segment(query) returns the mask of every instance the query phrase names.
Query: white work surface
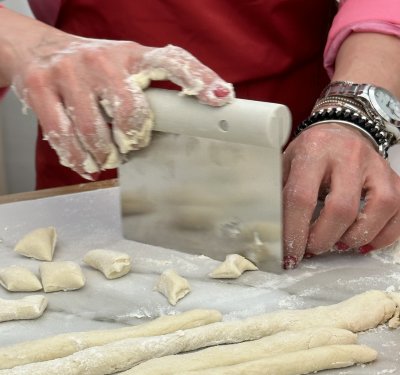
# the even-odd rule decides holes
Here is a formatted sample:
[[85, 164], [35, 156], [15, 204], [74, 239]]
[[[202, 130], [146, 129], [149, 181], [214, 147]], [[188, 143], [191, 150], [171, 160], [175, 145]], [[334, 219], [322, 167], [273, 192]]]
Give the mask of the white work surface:
[[[59, 235], [54, 260], [72, 260], [81, 264], [87, 279], [86, 287], [77, 291], [48, 293], [49, 306], [42, 317], [36, 320], [15, 321], [0, 323], [0, 346], [62, 333], [122, 327], [131, 324], [139, 324], [164, 314], [174, 314], [196, 308], [217, 309], [223, 313], [225, 319], [230, 320], [282, 309], [300, 309], [335, 303], [370, 289], [398, 290], [400, 285], [400, 265], [393, 262], [397, 253], [396, 249], [365, 256], [349, 254], [333, 254], [304, 261], [298, 269], [285, 272], [281, 275], [268, 274], [260, 271], [248, 272], [238, 279], [222, 281], [210, 279], [207, 275], [219, 263], [203, 256], [193, 256], [129, 241], [122, 239], [119, 212], [119, 189], [114, 187], [105, 189], [28, 201], [0, 205], [0, 267], [17, 264], [26, 266], [37, 274], [40, 262], [20, 256], [13, 251], [14, 244], [31, 229], [47, 226], [55, 226]], [[378, 360], [373, 364], [338, 370], [320, 372], [324, 374], [385, 374], [400, 373], [400, 330], [390, 330], [383, 326], [360, 335], [359, 342], [367, 344], [379, 351]], [[84, 265], [81, 260], [86, 252], [95, 248], [104, 248], [122, 251], [130, 254], [133, 260], [133, 269], [127, 276], [115, 280], [106, 280], [101, 273]], [[170, 306], [164, 296], [153, 290], [160, 273], [167, 268], [173, 268], [190, 282], [193, 291], [174, 307]], [[0, 287], [0, 298], [14, 299], [23, 297], [31, 293], [11, 293]]]

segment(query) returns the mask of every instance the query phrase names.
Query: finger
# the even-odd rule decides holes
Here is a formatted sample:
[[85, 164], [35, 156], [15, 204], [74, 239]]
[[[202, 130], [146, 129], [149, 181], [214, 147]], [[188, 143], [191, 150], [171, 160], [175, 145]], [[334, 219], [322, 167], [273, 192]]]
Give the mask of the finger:
[[[324, 169], [323, 165], [316, 166], [309, 162], [307, 157], [297, 156], [291, 162], [290, 172], [283, 190], [284, 224], [284, 247], [285, 251], [284, 268], [294, 268], [303, 257], [308, 239], [309, 232], [309, 228], [317, 202], [319, 188], [323, 179]], [[307, 171], [313, 171], [311, 174]]]
[[[342, 237], [341, 241], [353, 248], [358, 248], [364, 245], [371, 243], [383, 229], [389, 221], [394, 217], [398, 210], [400, 204], [398, 195], [393, 187], [392, 178], [388, 179], [387, 170], [374, 168], [374, 176], [371, 176], [366, 182], [366, 187], [367, 191], [365, 199], [366, 203], [362, 211], [358, 216], [355, 222]], [[388, 182], [383, 185], [382, 181]]]
[[163, 80], [167, 79], [176, 84], [182, 87], [182, 93], [188, 95], [194, 95], [202, 102], [214, 106], [220, 106], [232, 101], [234, 94], [233, 86], [225, 81], [209, 68], [204, 65], [197, 59], [187, 51], [177, 46], [169, 45], [163, 48], [156, 48], [144, 53], [142, 62], [138, 70], [148, 75], [154, 80]]
[[97, 98], [91, 89], [84, 83], [77, 82], [75, 75], [70, 75], [67, 80], [69, 86], [59, 85], [63, 95], [63, 100], [73, 127], [74, 131], [85, 150], [89, 152], [101, 170], [109, 169], [118, 167], [119, 157], [118, 152], [111, 138], [110, 131], [101, 113]]
[[311, 228], [307, 248], [308, 253], [316, 255], [325, 252], [333, 247], [352, 224], [356, 220], [359, 210], [363, 182], [362, 177], [357, 171], [341, 168], [340, 170], [336, 169], [331, 173], [330, 192], [326, 197], [324, 202], [324, 206], [317, 219], [313, 224]]
[[118, 146], [120, 152], [124, 154], [132, 150], [137, 150], [148, 145], [150, 141], [152, 128], [154, 124], [153, 115], [146, 98], [140, 87], [133, 81], [128, 81], [121, 76], [114, 78], [114, 82], [120, 82], [120, 84], [109, 85], [107, 90], [103, 90], [100, 102], [106, 112], [112, 119], [113, 126], [112, 128], [114, 141]]
[[375, 249], [383, 248], [393, 244], [395, 242], [400, 238], [400, 215], [398, 212], [385, 226], [373, 240], [369, 243], [369, 247], [365, 246], [365, 250], [370, 249], [369, 251], [360, 251], [361, 253], [365, 253]]
[[89, 153], [84, 150], [77, 137], [74, 131], [70, 120], [66, 113], [64, 108], [57, 95], [48, 89], [42, 87], [36, 89], [34, 95], [31, 95], [28, 89], [27, 97], [27, 101], [29, 105], [38, 116], [43, 132], [44, 138], [49, 141], [50, 146], [55, 150], [59, 158], [60, 164], [72, 169], [83, 177], [90, 180], [93, 179], [91, 175], [99, 172], [99, 168]]

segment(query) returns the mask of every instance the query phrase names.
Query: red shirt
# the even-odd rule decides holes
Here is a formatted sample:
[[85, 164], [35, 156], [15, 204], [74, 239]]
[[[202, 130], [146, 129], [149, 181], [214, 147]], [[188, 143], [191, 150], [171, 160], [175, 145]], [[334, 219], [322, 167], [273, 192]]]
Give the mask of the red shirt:
[[[55, 26], [67, 32], [85, 37], [121, 40], [133, 40], [144, 45], [159, 47], [172, 44], [182, 47], [192, 53], [227, 81], [234, 84], [237, 97], [286, 104], [292, 112], [294, 126], [308, 115], [316, 99], [329, 80], [323, 66], [323, 52], [328, 33], [336, 8], [334, 0], [204, 0], [200, 1], [160, 0], [135, 1], [129, 0], [63, 0]], [[87, 182], [73, 171], [60, 165], [56, 155], [39, 132], [36, 161], [37, 169], [37, 189]], [[102, 172], [100, 179], [115, 178], [116, 170]]]

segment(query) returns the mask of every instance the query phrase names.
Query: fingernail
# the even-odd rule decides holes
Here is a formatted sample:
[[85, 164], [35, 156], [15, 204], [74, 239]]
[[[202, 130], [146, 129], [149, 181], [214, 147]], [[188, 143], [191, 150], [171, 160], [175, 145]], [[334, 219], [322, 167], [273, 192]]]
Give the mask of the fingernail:
[[101, 172], [94, 172], [96, 173], [91, 173], [90, 175], [93, 180], [93, 181], [97, 181], [99, 178], [101, 174]]
[[219, 98], [222, 98], [228, 96], [230, 92], [229, 89], [226, 88], [221, 86], [218, 86], [217, 88], [213, 90], [214, 95]]
[[309, 259], [315, 257], [315, 254], [308, 252], [307, 251], [304, 255], [305, 260], [306, 259]]
[[283, 268], [286, 269], [293, 269], [296, 267], [298, 259], [294, 256], [288, 255], [289, 256], [284, 256], [283, 261]]
[[348, 245], [344, 243], [339, 241], [340, 242], [338, 242], [334, 245], [336, 249], [336, 250], [341, 251], [345, 251], [349, 249], [349, 246]]
[[368, 244], [360, 247], [359, 246], [358, 252], [361, 254], [366, 254], [376, 249], [372, 246], [373, 245]]

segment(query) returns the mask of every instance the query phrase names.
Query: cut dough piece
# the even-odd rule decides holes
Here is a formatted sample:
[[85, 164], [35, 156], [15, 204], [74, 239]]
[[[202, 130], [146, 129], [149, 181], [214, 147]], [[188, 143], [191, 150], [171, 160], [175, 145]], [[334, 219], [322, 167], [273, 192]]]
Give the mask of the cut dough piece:
[[178, 275], [173, 269], [169, 269], [162, 273], [158, 282], [155, 289], [167, 297], [168, 301], [171, 305], [176, 305], [176, 303], [191, 291], [190, 285], [186, 279]]
[[41, 283], [37, 277], [28, 269], [24, 267], [20, 266], [13, 265], [5, 268], [0, 269], [0, 283], [3, 287], [9, 291], [20, 292], [26, 292], [37, 291], [43, 288], [42, 287]]
[[396, 311], [395, 312], [392, 318], [388, 321], [388, 325], [389, 327], [394, 329], [400, 327], [400, 293], [392, 292], [388, 292], [389, 295], [397, 305]]
[[102, 272], [107, 279], [113, 279], [121, 277], [127, 274], [131, 269], [131, 258], [128, 254], [116, 251], [100, 249], [95, 249], [88, 252], [85, 256], [83, 261], [87, 264], [96, 269]]
[[25, 235], [16, 245], [14, 250], [18, 253], [27, 257], [34, 258], [40, 260], [51, 261], [53, 257], [55, 247], [57, 239], [56, 229], [53, 227], [49, 227], [45, 228], [40, 228], [32, 231]]
[[47, 298], [41, 295], [34, 295], [15, 300], [10, 300], [0, 299], [0, 322], [8, 321], [12, 320], [35, 319], [42, 315], [47, 306]]
[[225, 261], [212, 272], [208, 275], [212, 278], [237, 278], [242, 275], [244, 271], [251, 270], [258, 270], [257, 266], [256, 266], [251, 262], [245, 258], [240, 255], [236, 254], [227, 255]]
[[354, 344], [357, 340], [357, 335], [349, 331], [335, 328], [317, 328], [313, 329], [296, 331], [286, 331], [282, 332], [256, 340], [236, 344], [217, 346], [187, 354], [173, 355], [150, 360], [138, 365], [123, 373], [127, 375], [151, 375], [156, 374], [161, 375], [167, 375], [180, 374], [185, 371], [190, 371], [215, 367], [231, 365], [293, 351], [328, 345], [341, 344]]
[[34, 362], [46, 361], [67, 356], [81, 350], [95, 346], [99, 346], [120, 340], [137, 337], [154, 336], [166, 334], [176, 331], [189, 329], [221, 321], [223, 316], [216, 310], [192, 310], [175, 315], [167, 316], [162, 316], [150, 322], [135, 326], [106, 330], [101, 330], [63, 334], [47, 338], [20, 343], [6, 347], [0, 348], [0, 369], [6, 369]]
[[320, 370], [342, 368], [374, 361], [377, 357], [377, 352], [373, 349], [363, 345], [331, 345], [278, 355], [259, 360], [246, 362], [230, 366], [217, 367], [204, 370], [182, 372], [181, 375], [245, 375], [252, 374], [275, 375], [299, 375], [313, 373]]
[[40, 272], [44, 291], [47, 292], [74, 290], [82, 288], [85, 284], [85, 278], [79, 265], [73, 262], [69, 261], [58, 261], [60, 262], [42, 263], [40, 266]]

